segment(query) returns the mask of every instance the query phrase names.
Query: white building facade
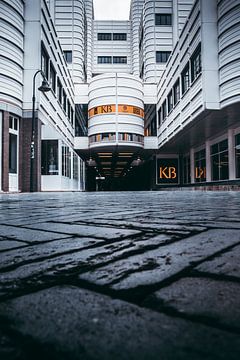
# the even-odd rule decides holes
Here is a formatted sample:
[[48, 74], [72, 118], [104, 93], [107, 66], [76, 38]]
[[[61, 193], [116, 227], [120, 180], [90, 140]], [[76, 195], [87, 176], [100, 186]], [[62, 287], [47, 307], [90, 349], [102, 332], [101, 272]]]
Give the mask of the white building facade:
[[[111, 190], [111, 180], [121, 189], [131, 183], [132, 189], [138, 181], [140, 189], [156, 189], [167, 186], [194, 187], [238, 187], [240, 182], [240, 122], [239, 118], [240, 84], [240, 21], [240, 0], [131, 0], [129, 21], [94, 20], [93, 0], [42, 0], [36, 3], [32, 0], [1, 0], [0, 7], [2, 36], [0, 42], [0, 140], [0, 160], [2, 164], [0, 172], [0, 191], [28, 191], [34, 183], [34, 191], [47, 190], [85, 190], [86, 168], [91, 190], [100, 187]], [[45, 93], [37, 90], [43, 79], [40, 72], [36, 78], [36, 98], [34, 159], [31, 163], [32, 121], [32, 79], [37, 70], [42, 70], [52, 89]]]

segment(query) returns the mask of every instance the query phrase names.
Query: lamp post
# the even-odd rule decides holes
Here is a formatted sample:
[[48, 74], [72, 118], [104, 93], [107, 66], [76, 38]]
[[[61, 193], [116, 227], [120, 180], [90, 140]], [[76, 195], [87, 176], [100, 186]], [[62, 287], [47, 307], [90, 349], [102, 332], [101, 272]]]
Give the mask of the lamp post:
[[41, 74], [43, 78], [42, 85], [37, 89], [42, 92], [47, 92], [51, 90], [51, 88], [49, 85], [45, 75], [43, 71], [41, 70], [37, 70], [33, 78], [33, 83], [32, 102], [32, 122], [31, 139], [30, 158], [31, 156], [30, 171], [30, 192], [34, 191], [33, 181], [34, 175], [34, 169], [35, 149], [35, 103], [36, 99], [35, 92], [35, 87], [36, 77], [38, 73], [42, 73]]

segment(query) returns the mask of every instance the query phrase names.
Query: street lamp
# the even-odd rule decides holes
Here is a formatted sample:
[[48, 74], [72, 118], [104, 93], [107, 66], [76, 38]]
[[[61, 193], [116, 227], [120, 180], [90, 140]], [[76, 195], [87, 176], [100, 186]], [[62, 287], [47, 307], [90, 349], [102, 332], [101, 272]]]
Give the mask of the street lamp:
[[31, 145], [30, 152], [31, 156], [30, 171], [30, 192], [34, 192], [33, 180], [34, 174], [33, 176], [34, 170], [35, 148], [35, 103], [36, 99], [35, 94], [35, 85], [36, 77], [38, 73], [41, 73], [43, 80], [41, 86], [37, 89], [42, 92], [47, 92], [51, 90], [51, 89], [44, 73], [42, 70], [37, 70], [33, 78], [32, 107], [32, 122], [31, 141]]

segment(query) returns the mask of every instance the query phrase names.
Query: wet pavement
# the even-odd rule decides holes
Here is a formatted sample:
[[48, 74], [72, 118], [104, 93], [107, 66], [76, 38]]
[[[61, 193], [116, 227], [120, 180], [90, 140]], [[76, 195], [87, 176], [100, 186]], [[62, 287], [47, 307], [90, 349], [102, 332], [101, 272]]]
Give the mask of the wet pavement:
[[240, 345], [240, 192], [165, 191], [161, 192], [70, 193], [0, 194], [0, 356], [1, 360], [56, 359], [106, 360], [192, 359], [239, 359]]

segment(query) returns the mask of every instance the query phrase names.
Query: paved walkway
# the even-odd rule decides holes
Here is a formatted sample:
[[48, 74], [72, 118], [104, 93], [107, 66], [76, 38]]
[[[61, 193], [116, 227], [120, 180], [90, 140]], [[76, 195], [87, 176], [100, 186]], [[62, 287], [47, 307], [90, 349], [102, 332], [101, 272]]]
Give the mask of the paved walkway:
[[35, 359], [126, 360], [158, 359], [162, 360], [239, 359], [240, 345], [240, 192], [185, 192], [52, 193], [0, 195], [0, 359], [31, 360]]

